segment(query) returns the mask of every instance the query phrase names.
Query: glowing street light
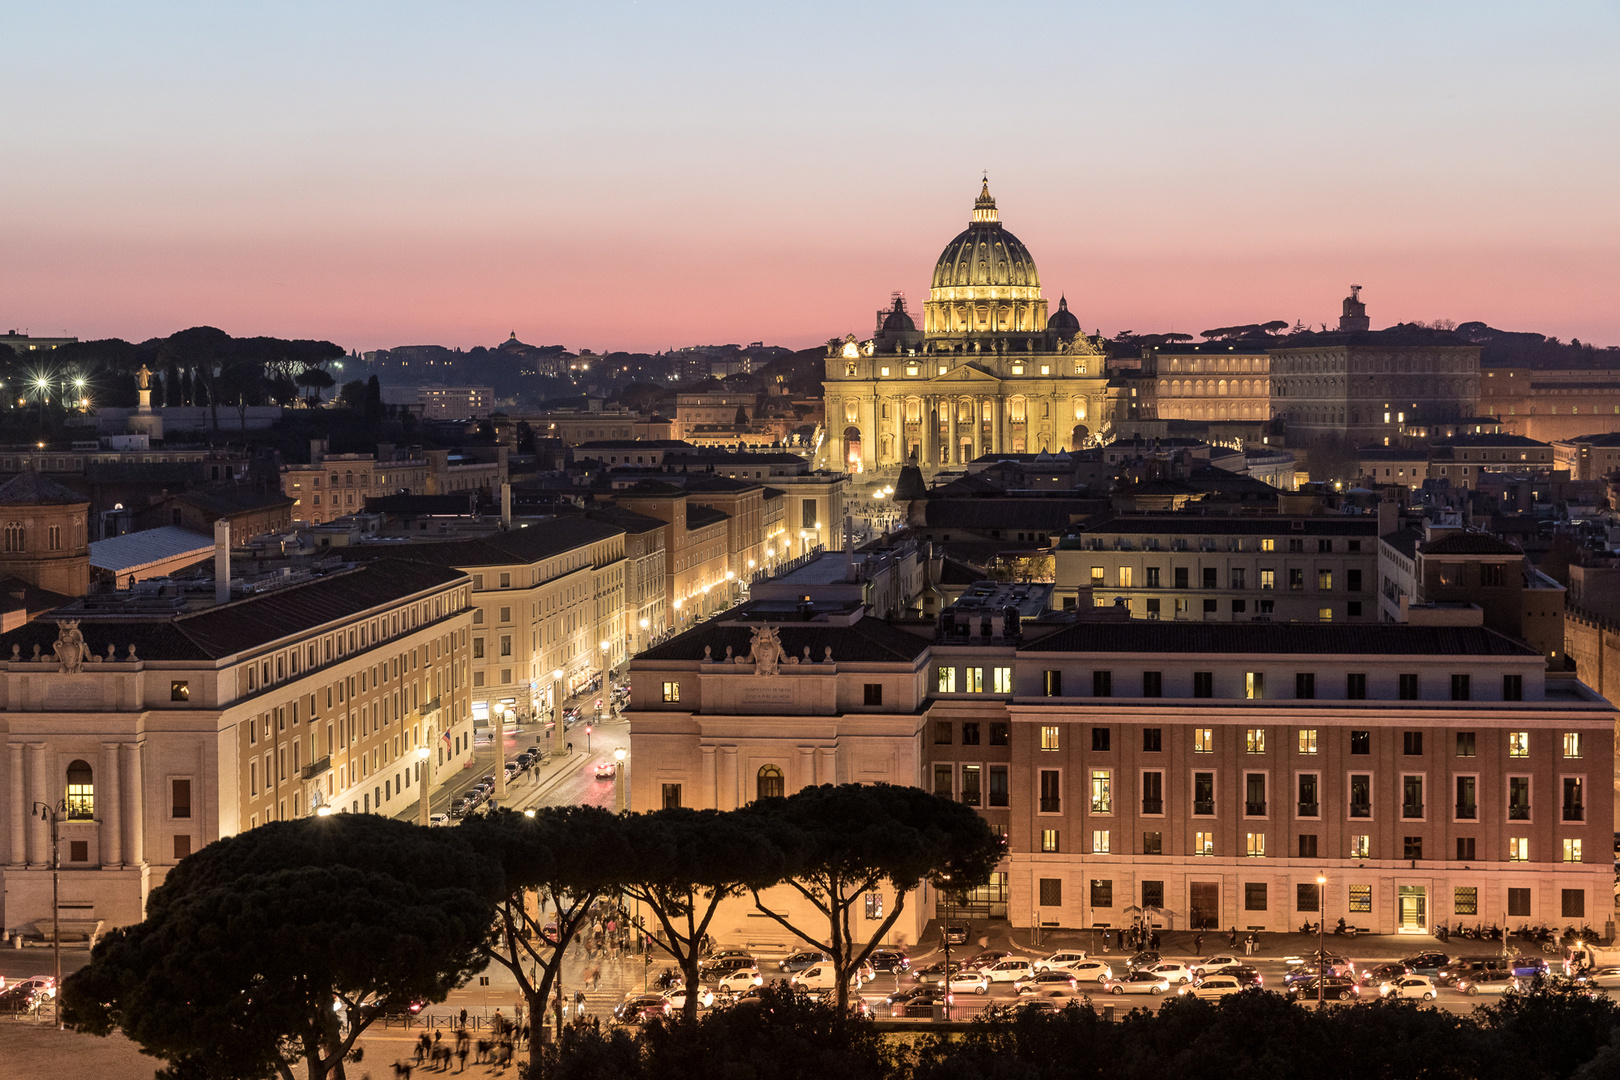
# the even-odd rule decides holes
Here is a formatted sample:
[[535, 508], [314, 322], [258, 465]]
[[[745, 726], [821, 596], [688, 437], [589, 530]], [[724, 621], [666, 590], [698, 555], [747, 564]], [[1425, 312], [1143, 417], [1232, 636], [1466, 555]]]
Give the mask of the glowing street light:
[[419, 801], [418, 824], [425, 827], [430, 824], [429, 792], [431, 783], [430, 775], [432, 751], [427, 745], [422, 745], [416, 752], [420, 765], [417, 781], [419, 786]]

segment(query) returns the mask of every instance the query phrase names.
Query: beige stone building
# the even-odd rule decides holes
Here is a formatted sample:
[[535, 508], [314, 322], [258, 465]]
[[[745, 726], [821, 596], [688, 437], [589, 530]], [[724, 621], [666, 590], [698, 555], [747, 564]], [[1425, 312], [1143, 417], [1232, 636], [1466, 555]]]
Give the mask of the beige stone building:
[[26, 471], [0, 486], [0, 576], [17, 578], [39, 588], [70, 597], [82, 596], [89, 584], [88, 498], [32, 471]]
[[367, 499], [400, 494], [431, 495], [465, 494], [490, 497], [508, 480], [508, 446], [487, 447], [482, 455], [444, 450], [425, 451], [418, 459], [397, 455], [391, 446], [382, 446], [376, 454], [328, 454], [324, 439], [311, 442], [311, 463], [284, 465], [281, 472], [282, 494], [293, 500], [292, 519], [312, 526], [364, 511]]

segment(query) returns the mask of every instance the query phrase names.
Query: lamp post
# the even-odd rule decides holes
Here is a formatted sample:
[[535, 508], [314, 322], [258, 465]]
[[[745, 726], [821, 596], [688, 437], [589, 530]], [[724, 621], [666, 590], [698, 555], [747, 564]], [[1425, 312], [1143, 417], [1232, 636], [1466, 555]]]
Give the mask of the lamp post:
[[943, 875], [944, 887], [945, 916], [942, 931], [944, 946], [944, 968], [942, 974], [942, 980], [944, 988], [944, 1016], [946, 1021], [950, 1021], [951, 993], [950, 989], [951, 979], [950, 950], [950, 887], [951, 877], [948, 873]]
[[430, 776], [432, 751], [428, 745], [421, 745], [416, 752], [420, 767], [418, 777], [419, 793], [418, 824], [424, 827], [430, 825], [430, 810], [429, 797], [431, 780]]
[[552, 671], [552, 716], [553, 722], [550, 737], [550, 752], [554, 757], [563, 743], [563, 732], [564, 726], [562, 688], [563, 671], [559, 668]]
[[1319, 1010], [1323, 1007], [1325, 998], [1325, 975], [1324, 934], [1326, 907], [1325, 900], [1325, 876], [1319, 875], [1316, 880], [1318, 885], [1319, 914], [1318, 925], [1318, 977], [1318, 1004]]
[[506, 803], [506, 775], [504, 746], [506, 706], [497, 702], [494, 713], [495, 786], [492, 799], [493, 805], [499, 807]]
[[639, 621], [639, 628], [641, 632], [638, 636], [637, 641], [637, 652], [643, 651], [647, 648], [647, 644], [646, 638], [650, 623], [648, 618], [641, 618]]
[[615, 774], [615, 792], [616, 810], [622, 814], [628, 809], [626, 788], [624, 780], [624, 774], [627, 752], [626, 748], [620, 747], [614, 750], [613, 755], [616, 761]]
[[34, 802], [34, 807], [39, 813], [40, 819], [50, 823], [52, 890], [52, 944], [54, 975], [53, 979], [54, 1009], [59, 1029], [64, 1028], [61, 1021], [60, 998], [62, 976], [60, 951], [59, 858], [59, 826], [61, 805], [54, 806], [43, 802]]
[[602, 703], [608, 703], [609, 711], [611, 711], [611, 689], [609, 679], [609, 668], [612, 644], [610, 640], [604, 639], [598, 644], [601, 651], [601, 692], [603, 696], [598, 699], [597, 711], [599, 718], [603, 710]]

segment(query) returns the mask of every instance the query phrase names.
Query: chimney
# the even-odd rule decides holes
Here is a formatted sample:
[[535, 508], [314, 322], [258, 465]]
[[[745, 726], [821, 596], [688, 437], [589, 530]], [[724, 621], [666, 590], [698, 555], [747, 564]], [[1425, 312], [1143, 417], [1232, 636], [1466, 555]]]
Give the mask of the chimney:
[[512, 522], [512, 497], [511, 486], [509, 482], [502, 482], [501, 487], [501, 519], [503, 529], [510, 530]]
[[215, 546], [215, 602], [222, 605], [230, 600], [231, 567], [231, 536], [230, 523], [226, 518], [217, 519], [214, 526]]

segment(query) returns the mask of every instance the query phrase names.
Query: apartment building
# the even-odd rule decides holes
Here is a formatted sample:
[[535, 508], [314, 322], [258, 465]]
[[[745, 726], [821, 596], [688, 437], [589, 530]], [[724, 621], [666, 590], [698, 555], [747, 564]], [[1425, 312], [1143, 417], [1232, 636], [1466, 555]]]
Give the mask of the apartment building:
[[1110, 514], [1080, 524], [1054, 545], [1055, 605], [1063, 608], [1120, 606], [1137, 618], [1229, 622], [1264, 620], [1295, 622], [1376, 621], [1377, 521], [1368, 515], [1206, 516], [1191, 512], [1161, 514]]
[[469, 644], [471, 583], [461, 571], [382, 559], [239, 585], [217, 600], [212, 582], [195, 591], [178, 584], [141, 583], [135, 590], [89, 596], [0, 637], [0, 728], [7, 763], [0, 805], [0, 927], [35, 934], [51, 917], [50, 824], [31, 809], [40, 802], [60, 810], [61, 914], [70, 930], [85, 933], [139, 921], [146, 898], [178, 860], [214, 840], [272, 821], [307, 816], [320, 810], [396, 813], [414, 804], [424, 778], [418, 748], [433, 747], [425, 782], [436, 784], [471, 755]]
[[637, 514], [664, 522], [665, 585], [667, 630], [679, 631], [730, 605], [738, 585], [736, 572], [730, 569], [728, 515], [695, 502], [685, 489], [657, 481], [646, 481], [616, 495], [616, 504]]
[[624, 583], [624, 626], [627, 639], [625, 656], [633, 656], [663, 637], [668, 628], [666, 571], [665, 522], [618, 507], [605, 507], [590, 511], [588, 516], [624, 531], [625, 556]]
[[293, 501], [292, 518], [307, 525], [318, 525], [365, 510], [367, 499], [403, 494], [438, 495], [465, 493], [492, 495], [508, 479], [508, 447], [483, 448], [482, 454], [444, 450], [418, 451], [419, 456], [399, 456], [386, 444], [375, 454], [327, 454], [325, 440], [311, 440], [311, 463], [281, 466], [281, 493]]

